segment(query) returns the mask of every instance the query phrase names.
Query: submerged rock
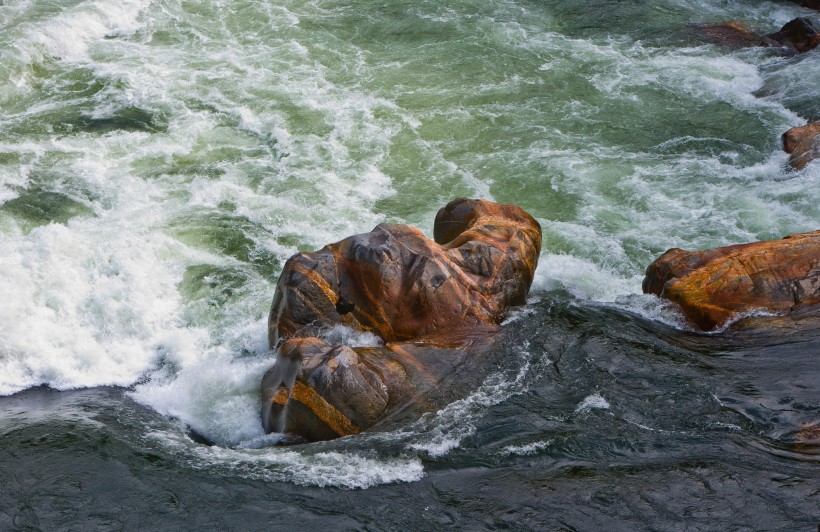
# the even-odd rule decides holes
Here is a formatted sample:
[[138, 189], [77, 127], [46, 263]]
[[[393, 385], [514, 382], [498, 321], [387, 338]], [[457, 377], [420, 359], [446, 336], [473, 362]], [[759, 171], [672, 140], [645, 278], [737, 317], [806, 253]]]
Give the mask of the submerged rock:
[[779, 240], [755, 242], [699, 251], [688, 251], [673, 247], [647, 267], [643, 288], [644, 293], [651, 293], [679, 304], [683, 312], [692, 323], [706, 331], [719, 328], [745, 313], [761, 310], [779, 314], [794, 315], [803, 318], [820, 314], [820, 231], [791, 235]]
[[806, 52], [816, 47], [820, 44], [820, 23], [815, 17], [799, 17], [785, 24], [779, 31], [765, 36], [763, 42], [766, 46], [784, 47], [800, 53]]
[[[287, 260], [276, 289], [269, 320], [269, 342], [272, 349], [278, 345], [277, 360], [262, 381], [262, 418], [266, 431], [295, 432], [314, 441], [360, 432], [408, 408], [415, 411], [435, 408], [436, 399], [448, 395], [441, 388], [443, 380], [469, 361], [471, 366], [490, 352], [500, 323], [510, 306], [523, 304], [534, 275], [541, 244], [540, 225], [521, 208], [479, 200], [456, 199], [437, 213], [432, 242], [418, 230], [405, 225], [381, 224], [369, 233], [355, 235], [313, 253], [300, 253]], [[324, 330], [340, 325], [375, 334], [387, 344], [379, 347], [332, 346], [317, 338]]]
[[708, 42], [725, 46], [732, 48], [740, 48], [758, 45], [760, 41], [759, 36], [754, 33], [739, 21], [729, 21], [731, 22], [692, 27], [692, 32]]
[[784, 151], [791, 154], [789, 161], [790, 165], [797, 170], [804, 168], [810, 162], [820, 156], [820, 120], [806, 125], [792, 128], [787, 131], [782, 135], [783, 147]]

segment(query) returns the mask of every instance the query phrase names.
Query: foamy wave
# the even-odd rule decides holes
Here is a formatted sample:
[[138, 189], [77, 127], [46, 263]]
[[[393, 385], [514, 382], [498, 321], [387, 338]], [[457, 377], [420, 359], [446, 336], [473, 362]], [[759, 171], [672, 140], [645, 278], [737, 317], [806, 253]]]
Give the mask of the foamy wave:
[[259, 385], [263, 374], [273, 363], [273, 357], [255, 358], [249, 361], [235, 360], [230, 353], [223, 349], [219, 349], [202, 356], [200, 360], [186, 365], [164, 378], [162, 374], [155, 374], [151, 381], [137, 386], [131, 396], [136, 400], [151, 407], [160, 413], [178, 419], [201, 435], [221, 446], [235, 446], [244, 441], [250, 441], [263, 435], [259, 414]]
[[539, 264], [533, 283], [533, 290], [565, 290], [576, 297], [600, 301], [613, 301], [618, 297], [624, 294], [633, 293], [640, 290], [643, 275], [634, 275], [629, 278], [620, 277], [615, 273], [600, 266], [591, 260], [571, 255], [559, 255], [546, 253], [539, 260]]
[[517, 369], [517, 373], [513, 374], [496, 373], [485, 379], [484, 384], [466, 398], [451, 403], [434, 414], [425, 416], [413, 428], [415, 442], [410, 444], [411, 449], [423, 452], [432, 457], [443, 456], [459, 446], [464, 439], [475, 433], [475, 422], [488, 407], [498, 404], [513, 396], [526, 391], [526, 378], [530, 370], [529, 353], [524, 349], [520, 353], [521, 364]]
[[150, 0], [125, 0], [118, 2], [82, 2], [41, 25], [30, 29], [27, 35], [17, 43], [17, 48], [24, 63], [42, 61], [46, 56], [67, 61], [89, 61], [89, 48], [93, 42], [98, 41], [111, 34], [132, 34], [141, 26], [139, 19], [141, 12], [151, 4]]
[[547, 440], [545, 441], [538, 441], [522, 445], [512, 445], [506, 446], [499, 451], [499, 454], [504, 455], [513, 455], [526, 456], [533, 455], [544, 449], [548, 448], [552, 444], [553, 440]]
[[575, 409], [575, 413], [580, 414], [585, 414], [594, 409], [609, 410], [611, 405], [599, 394], [595, 393], [584, 398]]
[[361, 489], [384, 484], [417, 481], [424, 477], [424, 466], [417, 457], [380, 457], [365, 451], [345, 451], [312, 452], [309, 448], [303, 448], [298, 451], [280, 448], [250, 449], [233, 449], [196, 445], [179, 435], [166, 432], [155, 432], [148, 435], [149, 439], [156, 441], [171, 450], [185, 462], [196, 468], [221, 471], [241, 477], [324, 487], [336, 487], [346, 489]]
[[208, 339], [203, 330], [177, 327], [176, 321], [180, 306], [175, 269], [163, 258], [173, 254], [172, 241], [161, 235], [121, 234], [113, 240], [94, 227], [67, 226], [53, 224], [33, 230], [27, 238], [0, 236], [4, 252], [0, 258], [0, 300], [0, 337], [3, 341], [0, 353], [0, 393], [9, 394], [41, 383], [60, 389], [105, 385], [129, 385], [153, 365], [160, 351], [168, 358], [181, 361], [195, 359], [197, 348]]

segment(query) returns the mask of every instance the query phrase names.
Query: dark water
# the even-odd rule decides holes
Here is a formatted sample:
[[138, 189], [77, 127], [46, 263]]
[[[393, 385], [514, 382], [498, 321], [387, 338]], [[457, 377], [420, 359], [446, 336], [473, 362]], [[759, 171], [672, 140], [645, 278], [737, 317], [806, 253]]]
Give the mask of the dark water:
[[[404, 432], [376, 435], [364, 434], [330, 442], [257, 451], [371, 457], [408, 455], [413, 441], [430, 442], [460, 423], [459, 443], [441, 454], [415, 446], [423, 467], [423, 477], [414, 482], [393, 482], [360, 489], [308, 486], [265, 478], [258, 469], [190, 458], [210, 448], [187, 437], [183, 427], [130, 399], [123, 388], [98, 388], [59, 392], [39, 387], [0, 399], [0, 486], [0, 529], [84, 530], [141, 529], [226, 529], [230, 530], [347, 529], [427, 530], [439, 528], [488, 529], [814, 530], [820, 520], [820, 394], [817, 389], [820, 330], [785, 333], [742, 332], [711, 336], [684, 332], [615, 309], [578, 302], [560, 294], [546, 294], [507, 328], [511, 339], [484, 398], [472, 396], [473, 406], [458, 409], [459, 422], [449, 427], [440, 414], [427, 416]], [[177, 433], [181, 444], [173, 447], [145, 436], [150, 431]]]
[[[815, 530], [820, 520], [820, 330], [702, 334], [687, 333], [669, 309], [639, 294], [645, 266], [670, 246], [698, 249], [781, 236], [820, 228], [820, 161], [793, 172], [778, 141], [784, 130], [820, 118], [820, 50], [788, 57], [760, 48], [734, 50], [703, 42], [693, 27], [738, 20], [762, 35], [796, 17], [817, 14], [790, 2], [655, 0], [572, 2], [564, 0], [341, 1], [335, 0], [2, 0], [0, 15], [0, 530], [492, 529]], [[545, 234], [532, 303], [507, 325], [505, 348], [446, 386], [454, 401], [398, 430], [300, 446], [277, 447], [258, 422], [259, 380], [273, 361], [266, 344], [266, 318], [278, 273], [289, 255], [369, 230], [379, 222], [409, 223], [429, 232], [436, 210], [458, 195], [520, 205], [540, 221]]]

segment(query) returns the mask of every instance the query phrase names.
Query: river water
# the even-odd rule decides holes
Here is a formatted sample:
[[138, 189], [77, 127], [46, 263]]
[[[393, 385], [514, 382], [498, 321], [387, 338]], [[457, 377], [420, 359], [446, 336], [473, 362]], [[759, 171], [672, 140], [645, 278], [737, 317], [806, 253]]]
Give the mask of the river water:
[[[786, 57], [758, 47], [734, 51], [700, 41], [692, 26], [738, 19], [762, 34], [810, 11], [786, 2], [476, 0], [395, 2], [210, 0], [6, 0], [0, 4], [0, 455], [0, 529], [348, 528], [679, 529], [813, 529], [820, 520], [820, 391], [820, 331], [694, 333], [674, 308], [639, 293], [644, 267], [668, 247], [703, 248], [820, 229], [820, 163], [789, 172], [778, 138], [787, 128], [820, 118], [820, 52]], [[266, 346], [266, 318], [278, 274], [286, 258], [387, 222], [411, 223], [430, 234], [437, 209], [459, 195], [521, 205], [542, 223], [545, 243], [529, 304], [508, 319], [505, 345], [491, 374], [477, 375], [471, 394], [398, 430], [285, 448], [261, 433], [257, 385], [273, 359]]]

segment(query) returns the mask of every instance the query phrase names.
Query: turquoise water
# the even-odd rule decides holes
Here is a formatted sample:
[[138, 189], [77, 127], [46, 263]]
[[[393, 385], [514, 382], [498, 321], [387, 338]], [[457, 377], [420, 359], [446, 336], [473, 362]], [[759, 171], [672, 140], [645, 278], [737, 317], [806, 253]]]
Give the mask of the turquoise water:
[[[739, 19], [762, 34], [810, 11], [785, 2], [615, 2], [511, 1], [399, 2], [156, 0], [46, 2], [7, 0], [0, 5], [0, 392], [6, 396], [42, 384], [61, 390], [102, 386], [127, 386], [129, 398], [224, 447], [189, 460], [216, 463], [249, 460], [238, 448], [265, 445], [258, 417], [258, 381], [271, 362], [266, 345], [266, 317], [281, 264], [296, 251], [317, 248], [385, 221], [415, 224], [430, 235], [435, 212], [454, 196], [480, 197], [520, 205], [536, 217], [544, 229], [544, 248], [534, 287], [535, 298], [557, 291], [586, 306], [601, 304], [679, 328], [675, 312], [640, 294], [644, 267], [668, 247], [700, 248], [774, 237], [820, 228], [820, 164], [789, 172], [778, 138], [787, 128], [820, 118], [820, 53], [782, 57], [760, 48], [733, 51], [699, 41], [691, 26]], [[413, 440], [388, 459], [362, 458], [353, 465], [341, 449], [331, 451], [316, 474], [314, 457], [293, 451], [267, 458], [286, 469], [275, 479], [355, 488], [423, 477], [423, 453], [451, 453], [471, 430], [442, 419], [441, 439]], [[503, 402], [527, 365], [521, 362], [469, 401]], [[188, 445], [184, 431], [168, 439], [170, 448]], [[377, 474], [355, 477], [370, 466]]]

